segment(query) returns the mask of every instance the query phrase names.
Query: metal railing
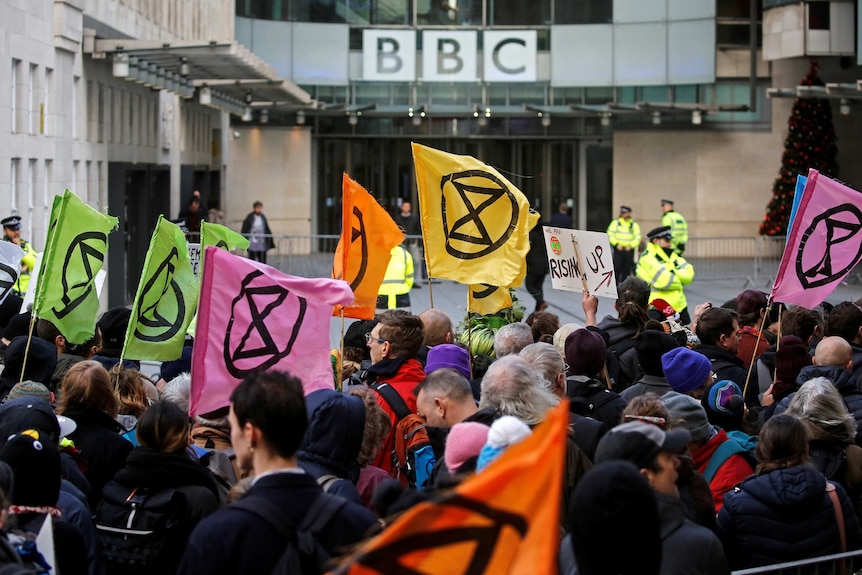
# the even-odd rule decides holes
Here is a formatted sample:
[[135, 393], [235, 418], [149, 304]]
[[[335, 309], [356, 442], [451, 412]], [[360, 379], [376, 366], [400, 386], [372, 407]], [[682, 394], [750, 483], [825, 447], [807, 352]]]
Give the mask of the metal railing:
[[857, 575], [862, 572], [862, 551], [854, 551], [849, 553], [836, 554], [808, 559], [741, 570], [732, 572], [732, 575], [765, 575], [769, 574], [778, 575], [806, 575], [814, 573], [821, 575], [843, 575], [852, 574]]

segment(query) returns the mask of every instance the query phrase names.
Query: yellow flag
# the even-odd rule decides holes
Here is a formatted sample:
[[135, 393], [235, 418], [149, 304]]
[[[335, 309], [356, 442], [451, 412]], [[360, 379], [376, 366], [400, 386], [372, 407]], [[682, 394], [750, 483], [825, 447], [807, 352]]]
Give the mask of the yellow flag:
[[539, 219], [539, 214], [530, 212], [528, 198], [495, 169], [472, 157], [456, 155], [413, 143], [412, 147], [420, 207], [420, 213], [429, 277], [448, 279], [467, 284], [482, 283], [504, 287], [519, 287], [524, 275], [525, 259], [529, 249], [529, 232]]
[[379, 535], [364, 545], [333, 572], [339, 575], [372, 575], [394, 573], [421, 573], [425, 575], [524, 573], [556, 573], [556, 560], [559, 543], [559, 522], [568, 422], [568, 402], [564, 400], [526, 440], [509, 448], [486, 469], [435, 500], [419, 504], [409, 510]]
[[469, 285], [469, 304], [468, 311], [482, 315], [489, 315], [494, 314], [503, 309], [512, 307], [513, 303], [509, 289], [504, 287], [493, 286], [485, 284]]

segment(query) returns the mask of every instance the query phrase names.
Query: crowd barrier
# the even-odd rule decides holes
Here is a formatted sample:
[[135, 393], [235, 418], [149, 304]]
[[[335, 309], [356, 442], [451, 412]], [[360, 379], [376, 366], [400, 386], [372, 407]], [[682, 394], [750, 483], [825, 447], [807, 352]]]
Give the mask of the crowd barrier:
[[741, 570], [733, 571], [731, 575], [807, 575], [811, 574], [826, 575], [862, 575], [862, 551], [854, 551], [846, 553], [830, 555], [803, 560]]
[[[692, 237], [686, 245], [684, 257], [694, 266], [697, 280], [737, 280], [745, 287], [765, 289], [771, 286], [776, 276], [785, 245], [785, 237], [749, 236], [733, 237]], [[271, 235], [276, 248], [267, 252], [267, 263], [286, 273], [306, 277], [330, 277], [334, 255], [340, 235], [313, 235]], [[845, 280], [850, 283], [862, 283], [862, 263]], [[421, 243], [421, 236], [408, 236], [408, 242]], [[198, 241], [197, 235], [189, 234], [189, 241]]]

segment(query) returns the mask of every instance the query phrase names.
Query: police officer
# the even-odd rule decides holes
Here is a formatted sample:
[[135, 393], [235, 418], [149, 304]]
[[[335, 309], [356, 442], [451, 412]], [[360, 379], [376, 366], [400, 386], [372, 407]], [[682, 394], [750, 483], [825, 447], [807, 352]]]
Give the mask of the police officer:
[[410, 292], [414, 283], [414, 264], [412, 254], [402, 245], [394, 246], [390, 253], [390, 260], [382, 283], [378, 291], [377, 306], [378, 313], [387, 309], [398, 309], [411, 311]]
[[23, 297], [28, 287], [30, 279], [30, 275], [35, 266], [37, 257], [37, 253], [29, 242], [20, 238], [21, 218], [18, 216], [11, 216], [0, 220], [0, 224], [2, 224], [4, 235], [3, 239], [16, 244], [26, 253], [21, 261], [21, 267], [19, 276], [13, 288], [16, 294]]
[[672, 245], [675, 251], [680, 255], [684, 254], [685, 247], [688, 241], [688, 228], [686, 219], [678, 212], [674, 211], [674, 201], [662, 198], [661, 203], [663, 214], [661, 221], [662, 226], [666, 226], [670, 228], [672, 236]]
[[663, 299], [679, 313], [681, 323], [688, 325], [691, 321], [683, 288], [691, 283], [694, 277], [694, 269], [687, 261], [677, 254], [672, 245], [672, 235], [669, 226], [663, 226], [652, 229], [647, 235], [648, 244], [644, 253], [638, 261], [636, 273], [637, 277], [649, 283], [651, 287], [650, 302], [656, 299]]
[[620, 206], [620, 216], [611, 222], [607, 229], [607, 233], [610, 244], [614, 250], [613, 257], [613, 262], [618, 285], [633, 272], [635, 250], [639, 247], [641, 240], [641, 234], [639, 225], [633, 221], [631, 216], [632, 210], [627, 206]]

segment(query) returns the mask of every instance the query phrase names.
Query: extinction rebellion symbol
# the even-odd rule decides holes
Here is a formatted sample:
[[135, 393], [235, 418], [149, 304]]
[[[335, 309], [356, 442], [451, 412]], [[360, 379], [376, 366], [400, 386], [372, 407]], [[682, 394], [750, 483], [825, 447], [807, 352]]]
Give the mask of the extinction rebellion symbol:
[[554, 236], [550, 236], [550, 245], [552, 252], [556, 255], [561, 255], [562, 251], [561, 243], [558, 237]]
[[862, 228], [862, 211], [853, 204], [847, 203], [834, 207], [816, 216], [801, 237], [796, 263], [797, 277], [804, 288], [812, 288], [830, 284], [839, 280], [857, 265], [862, 257], [862, 242], [858, 236]]

